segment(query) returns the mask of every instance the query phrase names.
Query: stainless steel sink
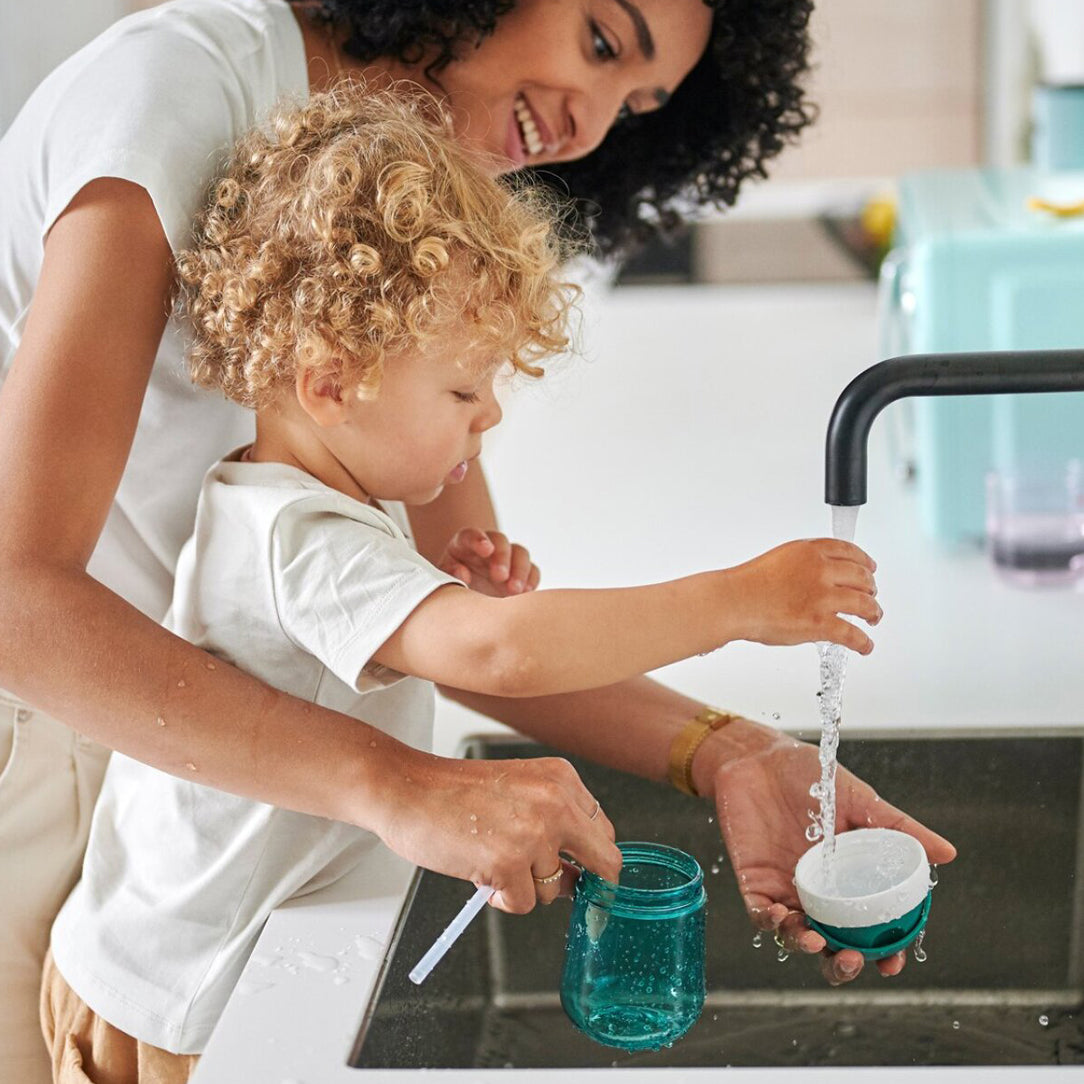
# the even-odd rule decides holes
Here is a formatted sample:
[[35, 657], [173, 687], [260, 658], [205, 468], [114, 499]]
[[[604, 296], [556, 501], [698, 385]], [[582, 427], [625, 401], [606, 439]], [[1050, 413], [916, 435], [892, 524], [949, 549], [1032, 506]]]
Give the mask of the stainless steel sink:
[[[667, 1050], [630, 1054], [596, 1044], [576, 1030], [560, 1008], [558, 993], [569, 908], [564, 901], [521, 918], [486, 910], [421, 987], [412, 986], [406, 974], [470, 894], [469, 885], [427, 872], [419, 873], [407, 898], [350, 1061], [355, 1067], [515, 1067], [1084, 1064], [1084, 1000], [1081, 799], [1084, 730], [1023, 733], [845, 734], [840, 759], [892, 800], [954, 840], [960, 857], [941, 871], [925, 941], [926, 963], [910, 961], [902, 976], [884, 981], [871, 966], [857, 982], [836, 990], [825, 985], [814, 962], [795, 957], [780, 963], [772, 943], [756, 948], [709, 808], [664, 787], [579, 761], [576, 765], [625, 839], [660, 840], [697, 856], [708, 881], [707, 999], [702, 1017], [686, 1037]], [[469, 741], [466, 755], [493, 759], [545, 754], [546, 748], [517, 740], [486, 738]]]

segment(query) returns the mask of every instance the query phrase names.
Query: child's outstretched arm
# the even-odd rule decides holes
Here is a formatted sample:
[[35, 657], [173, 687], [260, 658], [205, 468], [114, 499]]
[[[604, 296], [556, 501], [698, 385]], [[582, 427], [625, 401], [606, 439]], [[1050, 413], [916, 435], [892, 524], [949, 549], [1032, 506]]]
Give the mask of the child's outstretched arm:
[[791, 541], [739, 566], [647, 586], [619, 589], [538, 591], [503, 599], [488, 598], [475, 592], [443, 588], [426, 598], [373, 656], [382, 664], [446, 685], [495, 696], [528, 697], [585, 689], [613, 683], [740, 639], [781, 646], [826, 639], [865, 654], [873, 649], [869, 636], [839, 614], [849, 614], [876, 625], [882, 613], [875, 599], [874, 562], [857, 546], [836, 539]]

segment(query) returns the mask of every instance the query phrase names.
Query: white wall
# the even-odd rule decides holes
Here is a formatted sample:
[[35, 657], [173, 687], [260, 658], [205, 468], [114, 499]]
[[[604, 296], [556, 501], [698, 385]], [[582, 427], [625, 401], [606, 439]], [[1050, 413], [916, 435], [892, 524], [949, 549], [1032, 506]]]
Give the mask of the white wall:
[[41, 80], [58, 64], [132, 7], [128, 0], [4, 0], [0, 5], [0, 133], [6, 129], [27, 97]]

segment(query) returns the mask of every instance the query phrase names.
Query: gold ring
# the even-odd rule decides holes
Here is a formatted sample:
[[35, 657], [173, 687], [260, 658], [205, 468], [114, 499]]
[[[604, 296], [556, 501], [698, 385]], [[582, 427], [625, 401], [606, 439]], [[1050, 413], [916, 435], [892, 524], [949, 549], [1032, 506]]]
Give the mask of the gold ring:
[[589, 818], [590, 821], [594, 821], [597, 817], [600, 811], [600, 801], [596, 799], [596, 804], [594, 809]]
[[563, 865], [559, 862], [558, 866], [552, 874], [541, 878], [532, 876], [532, 878], [537, 885], [545, 885], [554, 883], [560, 880], [563, 872]]

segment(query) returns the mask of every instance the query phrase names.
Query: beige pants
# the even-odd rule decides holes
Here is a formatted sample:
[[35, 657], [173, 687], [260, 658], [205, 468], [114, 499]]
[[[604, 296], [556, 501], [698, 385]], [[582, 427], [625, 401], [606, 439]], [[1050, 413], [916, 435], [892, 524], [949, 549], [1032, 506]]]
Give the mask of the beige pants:
[[50, 952], [45, 959], [40, 996], [41, 1030], [52, 1059], [52, 1078], [56, 1084], [186, 1084], [199, 1059], [198, 1055], [175, 1054], [139, 1041], [114, 1027], [96, 1014], [74, 993], [56, 967]]
[[42, 1040], [38, 1008], [43, 964], [52, 922], [80, 872], [92, 812], [108, 757], [108, 750], [76, 734], [71, 729], [0, 691], [0, 970], [0, 1084], [47, 1084], [52, 1078], [48, 1053]]

